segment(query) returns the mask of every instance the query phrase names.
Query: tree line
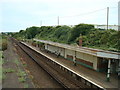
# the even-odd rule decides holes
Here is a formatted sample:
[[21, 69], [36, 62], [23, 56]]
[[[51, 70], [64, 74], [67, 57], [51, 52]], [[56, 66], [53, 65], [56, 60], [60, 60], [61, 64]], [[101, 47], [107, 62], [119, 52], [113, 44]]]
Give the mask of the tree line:
[[50, 41], [62, 43], [69, 44], [77, 45], [79, 40], [80, 35], [82, 35], [83, 41], [83, 46], [86, 47], [96, 48], [101, 49], [115, 51], [120, 51], [120, 31], [116, 31], [111, 29], [107, 30], [103, 29], [98, 29], [94, 28], [94, 25], [88, 24], [78, 24], [73, 27], [67, 26], [66, 25], [60, 26], [44, 26], [38, 27], [34, 26], [27, 28], [25, 29], [27, 30], [20, 30], [20, 31], [16, 33], [12, 33], [11, 35], [17, 39], [20, 40], [27, 39], [31, 39], [35, 38], [43, 40], [50, 40]]

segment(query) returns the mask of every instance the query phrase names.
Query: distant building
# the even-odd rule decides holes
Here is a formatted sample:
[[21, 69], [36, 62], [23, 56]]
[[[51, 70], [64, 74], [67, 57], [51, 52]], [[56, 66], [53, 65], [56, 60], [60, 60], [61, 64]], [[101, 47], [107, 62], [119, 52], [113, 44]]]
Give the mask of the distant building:
[[[94, 28], [97, 28], [97, 29], [107, 29], [107, 25], [98, 25], [98, 24], [91, 24], [91, 25], [94, 25]], [[118, 25], [108, 25], [108, 29], [112, 29], [117, 31], [118, 30]], [[68, 25], [69, 27], [74, 27], [75, 25]], [[120, 25], [120, 22], [119, 22], [119, 25]], [[120, 15], [120, 14], [119, 14]], [[119, 19], [120, 19], [120, 18]], [[119, 20], [120, 21], [120, 20]]]
[[[107, 29], [107, 25], [98, 25], [98, 24], [91, 24], [91, 25], [94, 25], [94, 28], [97, 28], [97, 29]], [[112, 29], [118, 31], [118, 25], [108, 25], [108, 29]], [[77, 25], [67, 25], [67, 26], [71, 27], [71, 28]], [[119, 18], [119, 26], [120, 26], [120, 18]], [[56, 27], [57, 25], [54, 25], [53, 27]], [[60, 26], [64, 26], [64, 25], [60, 25]], [[120, 12], [119, 12], [120, 13]], [[120, 15], [120, 14], [119, 15]], [[120, 30], [120, 29], [119, 30]]]
[[120, 0], [118, 3], [118, 30], [120, 30]]
[[[102, 29], [107, 29], [107, 25], [95, 25], [94, 24], [95, 28]], [[118, 25], [108, 25], [108, 29], [111, 29], [118, 30]]]

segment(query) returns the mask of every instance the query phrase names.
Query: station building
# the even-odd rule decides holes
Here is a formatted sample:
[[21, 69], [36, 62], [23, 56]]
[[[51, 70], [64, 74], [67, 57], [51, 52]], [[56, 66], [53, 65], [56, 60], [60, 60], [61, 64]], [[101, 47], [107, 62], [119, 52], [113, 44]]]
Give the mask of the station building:
[[111, 73], [117, 74], [119, 72], [120, 60], [120, 56], [119, 58], [120, 53], [115, 52], [107, 51], [96, 49], [89, 48], [83, 47], [72, 46], [64, 44], [57, 43], [55, 42], [40, 40], [34, 39], [37, 41], [44, 43], [44, 46], [45, 50], [46, 50], [57, 55], [59, 54], [62, 57], [66, 59], [72, 61], [77, 63], [75, 64], [79, 64], [88, 68], [92, 69], [96, 71], [103, 72], [107, 72], [108, 74]]

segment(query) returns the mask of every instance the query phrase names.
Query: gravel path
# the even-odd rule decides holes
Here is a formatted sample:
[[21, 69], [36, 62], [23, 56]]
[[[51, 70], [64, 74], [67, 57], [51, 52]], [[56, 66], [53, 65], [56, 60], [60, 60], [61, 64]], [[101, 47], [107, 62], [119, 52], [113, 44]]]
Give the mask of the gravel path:
[[[9, 73], [5, 73], [5, 78], [2, 82], [2, 87], [5, 88], [26, 88], [24, 87], [29, 88], [27, 87], [32, 88], [33, 88], [33, 85], [29, 78], [26, 76], [26, 82], [22, 83], [18, 80], [18, 75], [17, 77], [18, 69], [19, 69], [23, 71], [24, 71], [23, 65], [21, 64], [20, 59], [17, 53], [16, 54], [16, 50], [13, 43], [12, 43], [10, 39], [8, 39], [8, 44], [7, 51], [6, 49], [3, 53], [4, 57], [4, 62], [5, 62], [2, 67], [3, 67], [3, 71], [7, 70], [9, 68], [15, 71]], [[16, 61], [18, 62], [15, 62]]]

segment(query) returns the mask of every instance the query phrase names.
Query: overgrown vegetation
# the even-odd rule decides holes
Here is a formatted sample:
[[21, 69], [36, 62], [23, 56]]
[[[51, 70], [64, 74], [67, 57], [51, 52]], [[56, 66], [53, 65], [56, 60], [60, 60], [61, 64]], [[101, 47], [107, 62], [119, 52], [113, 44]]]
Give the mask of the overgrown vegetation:
[[20, 77], [18, 78], [19, 82], [20, 82], [24, 83], [26, 80], [24, 77]]
[[29, 88], [29, 85], [28, 84], [24, 84], [24, 88]]
[[19, 60], [13, 60], [13, 64], [14, 63], [18, 66], [20, 64]]
[[2, 33], [2, 38], [0, 38], [0, 50], [4, 51], [5, 50], [7, 49], [7, 38], [6, 34]]
[[15, 70], [11, 68], [5, 68], [7, 69], [3, 68], [3, 73], [11, 73], [15, 72]]
[[25, 77], [26, 75], [26, 73], [24, 71], [20, 70], [19, 70], [17, 74], [18, 77]]
[[61, 26], [49, 26], [35, 27], [35, 26], [28, 28], [25, 30], [19, 30], [21, 31], [13, 34], [12, 35], [12, 36], [19, 40], [31, 39], [35, 38], [43, 40], [48, 40], [61, 43], [71, 44], [75, 45], [78, 44], [78, 41], [81, 34], [83, 38], [83, 46], [86, 47], [97, 48], [106, 50], [119, 51], [120, 51], [120, 31], [111, 30], [97, 29], [93, 27], [95, 26], [88, 24], [79, 24], [73, 27], [65, 26], [67, 25]]
[[2, 77], [2, 64], [3, 64], [2, 60], [4, 60], [2, 58], [3, 54], [2, 56], [2, 51], [0, 51], [0, 82], [3, 78], [4, 77], [5, 79], [5, 76]]
[[26, 73], [23, 71], [19, 69], [18, 73], [17, 74], [19, 82], [20, 82], [24, 83], [26, 80]]

